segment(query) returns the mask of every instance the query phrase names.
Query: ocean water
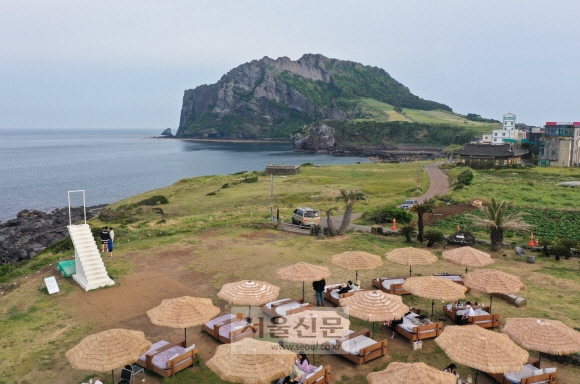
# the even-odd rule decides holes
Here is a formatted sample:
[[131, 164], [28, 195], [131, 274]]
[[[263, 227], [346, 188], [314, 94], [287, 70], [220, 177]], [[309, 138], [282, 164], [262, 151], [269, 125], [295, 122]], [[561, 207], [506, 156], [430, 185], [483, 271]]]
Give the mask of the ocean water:
[[[204, 143], [176, 140], [144, 139], [161, 133], [161, 129], [126, 130], [46, 129], [0, 129], [0, 222], [14, 218], [18, 212], [24, 209], [35, 209], [46, 211], [67, 206], [67, 190], [85, 190], [87, 206], [114, 202], [133, 195], [172, 184], [182, 178], [218, 174], [229, 174], [241, 171], [263, 170], [268, 164], [289, 164], [298, 165], [304, 163], [334, 164], [364, 162], [368, 160], [355, 157], [338, 157], [319, 154], [295, 153], [288, 144]], [[82, 194], [72, 194], [72, 205], [82, 205]]]

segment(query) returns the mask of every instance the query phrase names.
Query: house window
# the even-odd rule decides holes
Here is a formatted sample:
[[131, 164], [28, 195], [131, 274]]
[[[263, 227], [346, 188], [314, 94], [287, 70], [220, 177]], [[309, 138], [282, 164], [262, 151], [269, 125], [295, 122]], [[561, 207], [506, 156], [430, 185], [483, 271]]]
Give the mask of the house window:
[[540, 155], [544, 155], [544, 152], [545, 142], [541, 141], [539, 144], [539, 153]]
[[501, 133], [503, 134], [501, 135], [505, 137], [505, 133]]
[[557, 154], [556, 153], [556, 150], [552, 150], [551, 153], [553, 155]]

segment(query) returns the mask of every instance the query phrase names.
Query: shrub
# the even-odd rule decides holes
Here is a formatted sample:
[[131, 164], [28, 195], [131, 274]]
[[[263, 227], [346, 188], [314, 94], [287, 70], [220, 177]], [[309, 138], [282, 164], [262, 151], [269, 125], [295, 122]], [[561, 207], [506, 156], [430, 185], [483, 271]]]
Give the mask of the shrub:
[[258, 177], [256, 176], [254, 177], [247, 177], [240, 180], [240, 182], [247, 183], [253, 183], [258, 182]]
[[406, 238], [406, 242], [411, 243], [412, 239], [417, 233], [417, 229], [415, 224], [414, 223], [410, 223], [410, 224], [403, 225], [399, 230], [399, 235], [403, 236]]
[[388, 206], [365, 212], [362, 216], [362, 220], [370, 221], [376, 224], [388, 223], [392, 222], [393, 218], [396, 219], [397, 223], [403, 224], [407, 224], [412, 221], [414, 216], [409, 212], [398, 207], [394, 206]]
[[222, 189], [229, 188], [229, 183], [226, 183], [221, 186]]
[[301, 167], [313, 167], [314, 165], [313, 163], [307, 162], [308, 163], [304, 163], [299, 166]]
[[427, 230], [424, 235], [424, 239], [428, 241], [427, 246], [428, 247], [432, 247], [435, 243], [440, 244], [445, 243], [446, 239], [443, 233], [436, 230]]
[[167, 198], [165, 196], [161, 195], [156, 195], [149, 198], [143, 200], [135, 204], [138, 205], [151, 205], [164, 204], [168, 204], [169, 202]]
[[469, 169], [467, 169], [463, 171], [457, 176], [457, 184], [467, 186], [471, 185], [472, 179], [473, 181], [474, 176], [473, 172]]

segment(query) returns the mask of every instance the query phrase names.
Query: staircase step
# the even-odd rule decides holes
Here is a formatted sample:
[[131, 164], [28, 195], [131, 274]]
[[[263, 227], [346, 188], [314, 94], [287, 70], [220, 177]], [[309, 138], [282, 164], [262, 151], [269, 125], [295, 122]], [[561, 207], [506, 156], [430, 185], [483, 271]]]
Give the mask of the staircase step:
[[103, 286], [114, 285], [114, 281], [109, 278], [106, 268], [102, 259], [102, 254], [99, 250], [97, 243], [87, 224], [67, 226], [75, 249], [75, 256], [78, 260], [81, 268], [86, 280], [82, 279], [79, 274], [75, 279], [85, 290], [95, 289]]

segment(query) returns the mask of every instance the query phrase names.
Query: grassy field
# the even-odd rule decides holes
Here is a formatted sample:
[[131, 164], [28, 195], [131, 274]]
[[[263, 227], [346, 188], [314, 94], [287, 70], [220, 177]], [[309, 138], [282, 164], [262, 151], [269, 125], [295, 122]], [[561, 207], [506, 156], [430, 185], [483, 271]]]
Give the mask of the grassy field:
[[[580, 180], [580, 169], [574, 168], [535, 167], [528, 169], [480, 170], [473, 170], [475, 176], [471, 185], [457, 191], [450, 192], [447, 196], [454, 200], [465, 202], [475, 198], [487, 200], [494, 196], [498, 200], [507, 200], [516, 206], [540, 208], [569, 209], [580, 210], [580, 188], [556, 186], [556, 184], [566, 181]], [[449, 174], [451, 179], [466, 168], [458, 167], [451, 170]]]
[[396, 112], [394, 107], [389, 104], [383, 103], [377, 100], [365, 98], [360, 100], [362, 109], [371, 114], [373, 119], [380, 121], [395, 121], [412, 122], [442, 124], [453, 124], [468, 128], [472, 128], [478, 132], [487, 133], [494, 129], [501, 129], [501, 123], [494, 124], [490, 123], [478, 122], [469, 120], [460, 115], [441, 110], [426, 111], [413, 109], [403, 108], [402, 113]]
[[[343, 237], [320, 240], [270, 229], [268, 224], [270, 183], [268, 178], [258, 175], [258, 181], [249, 183], [240, 180], [252, 178], [254, 173], [180, 180], [174, 185], [117, 202], [112, 208], [125, 212], [125, 224], [105, 223], [116, 227], [115, 259], [104, 259], [109, 272], [116, 280], [116, 286], [86, 293], [70, 280], [58, 277], [62, 293], [50, 296], [38, 289], [42, 277], [54, 274], [53, 265], [41, 266], [40, 258], [32, 267], [10, 270], [4, 278], [23, 273], [19, 286], [0, 298], [0, 338], [3, 351], [0, 366], [0, 383], [34, 383], [41, 382], [78, 383], [92, 376], [93, 372], [72, 370], [63, 354], [85, 336], [107, 329], [120, 327], [142, 330], [151, 341], [180, 339], [184, 331], [152, 326], [145, 312], [163, 300], [190, 292], [194, 295], [213, 298], [224, 314], [230, 306], [216, 296], [222, 284], [243, 279], [265, 280], [281, 286], [280, 297], [301, 297], [301, 284], [275, 280], [274, 272], [278, 268], [302, 261], [328, 266], [333, 274], [328, 283], [341, 282], [354, 278], [354, 273], [337, 268], [330, 263], [331, 255], [349, 250], [361, 250], [381, 255], [395, 248], [408, 246], [402, 238], [380, 237], [362, 233], [350, 233]], [[361, 164], [315, 168], [305, 167], [299, 175], [274, 180], [274, 208], [280, 208], [283, 220], [289, 221], [293, 206], [305, 205], [321, 208], [337, 205], [332, 198], [340, 188], [359, 188], [369, 195], [369, 201], [360, 204], [357, 210], [401, 202], [414, 189], [416, 164]], [[559, 261], [538, 257], [536, 265], [517, 262], [512, 250], [492, 254], [496, 262], [493, 267], [520, 276], [528, 288], [522, 294], [530, 303], [524, 308], [516, 308], [498, 299], [494, 301], [494, 311], [501, 314], [502, 322], [508, 317], [544, 317], [558, 319], [573, 327], [580, 327], [580, 298], [573, 293], [580, 289], [580, 278], [577, 259]], [[401, 337], [390, 339], [390, 332], [383, 328], [376, 332], [376, 339], [389, 338], [389, 355], [359, 367], [337, 356], [317, 357], [317, 362], [331, 365], [334, 383], [352, 384], [365, 383], [368, 372], [384, 369], [392, 361], [422, 361], [442, 369], [451, 362], [433, 340], [427, 340], [422, 350], [413, 351], [409, 342]], [[224, 383], [202, 364], [162, 383]], [[370, 289], [372, 277], [407, 275], [408, 267], [386, 262], [375, 271], [362, 271], [359, 275], [363, 288]], [[200, 349], [202, 361], [207, 361], [218, 344], [197, 327], [187, 332]], [[433, 250], [440, 260], [432, 266], [414, 268], [415, 275], [425, 275], [437, 272], [461, 273], [463, 269], [442, 261], [440, 247]], [[580, 368], [557, 365], [560, 383], [580, 383]], [[127, 207], [153, 195], [165, 195], [170, 204]], [[405, 295], [405, 304], [421, 307], [425, 314], [430, 311], [430, 300]], [[42, 256], [47, 263], [71, 256], [71, 251]], [[467, 299], [489, 302], [489, 297], [473, 291]], [[354, 319], [351, 328], [372, 327], [369, 323]], [[435, 317], [443, 316], [441, 302], [435, 305]], [[460, 365], [459, 370], [463, 377], [474, 370]], [[160, 382], [158, 377], [148, 376], [147, 383], [154, 384]], [[482, 173], [477, 172], [473, 187], [475, 191]], [[483, 374], [479, 382], [484, 384], [493, 382]], [[420, 184], [426, 191], [428, 183], [424, 174]], [[308, 286], [306, 300], [315, 299]], [[105, 383], [110, 384], [110, 374], [102, 374]], [[96, 220], [91, 223], [97, 226], [106, 224]], [[546, 360], [544, 366], [556, 365]]]

